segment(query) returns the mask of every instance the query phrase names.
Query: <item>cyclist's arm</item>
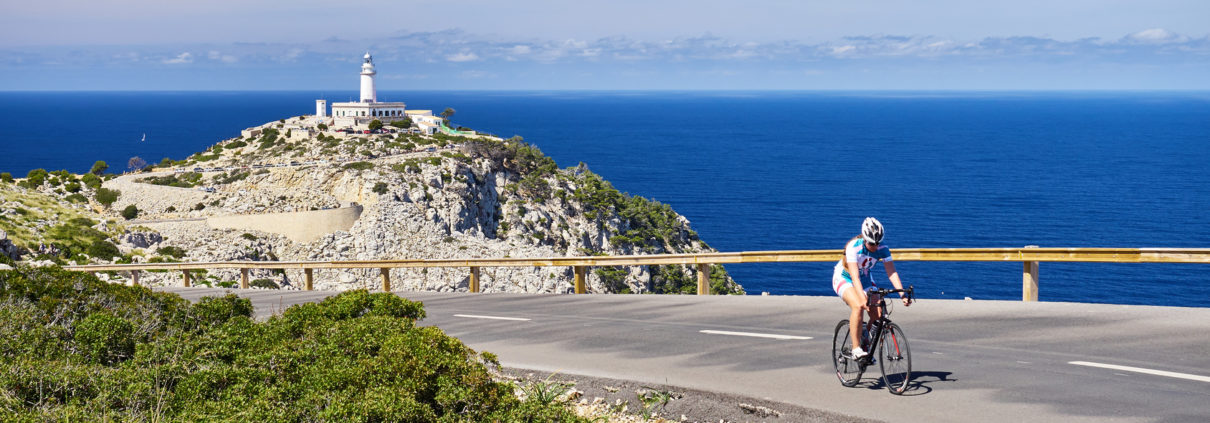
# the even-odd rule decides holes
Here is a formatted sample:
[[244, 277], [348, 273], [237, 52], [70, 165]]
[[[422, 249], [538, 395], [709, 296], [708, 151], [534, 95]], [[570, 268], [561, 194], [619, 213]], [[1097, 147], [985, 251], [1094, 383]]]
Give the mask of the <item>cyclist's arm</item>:
[[[893, 262], [887, 261], [884, 264], [888, 278], [896, 289], [903, 290], [903, 285], [896, 270]], [[899, 293], [903, 301], [904, 305], [907, 306], [911, 304], [909, 298], [905, 297], [903, 293]]]
[[855, 262], [846, 261], [845, 265], [852, 280], [853, 287], [855, 288], [860, 298], [863, 309], [868, 309], [868, 299], [861, 281], [859, 269], [857, 263]]

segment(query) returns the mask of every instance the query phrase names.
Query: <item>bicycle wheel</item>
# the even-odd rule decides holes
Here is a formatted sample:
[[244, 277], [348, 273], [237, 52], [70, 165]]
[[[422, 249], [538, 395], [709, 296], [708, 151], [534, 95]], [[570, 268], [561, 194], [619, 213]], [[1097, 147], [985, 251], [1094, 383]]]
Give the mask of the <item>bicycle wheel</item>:
[[865, 367], [854, 360], [850, 358], [852, 345], [851, 338], [849, 332], [849, 320], [841, 320], [837, 325], [834, 334], [834, 338], [831, 359], [835, 367], [837, 376], [843, 386], [850, 387], [855, 386], [858, 382]]
[[897, 395], [903, 394], [907, 388], [911, 378], [911, 362], [910, 349], [906, 338], [898, 324], [891, 323], [883, 329], [881, 344], [878, 349], [879, 360], [884, 382], [891, 393]]

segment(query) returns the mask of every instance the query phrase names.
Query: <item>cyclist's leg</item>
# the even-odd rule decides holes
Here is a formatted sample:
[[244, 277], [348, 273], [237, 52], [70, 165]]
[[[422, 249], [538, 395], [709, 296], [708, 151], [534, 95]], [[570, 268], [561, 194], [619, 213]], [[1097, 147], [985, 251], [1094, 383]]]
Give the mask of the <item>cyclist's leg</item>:
[[858, 290], [849, 283], [842, 287], [841, 295], [845, 302], [849, 305], [851, 310], [850, 317], [850, 324], [849, 328], [852, 345], [858, 348], [861, 344], [860, 337], [860, 333], [862, 325], [862, 303], [858, 294]]
[[881, 316], [881, 309], [877, 306], [880, 300], [881, 300], [881, 296], [876, 293], [870, 292], [867, 291], [868, 305], [868, 314], [871, 322], [877, 321]]

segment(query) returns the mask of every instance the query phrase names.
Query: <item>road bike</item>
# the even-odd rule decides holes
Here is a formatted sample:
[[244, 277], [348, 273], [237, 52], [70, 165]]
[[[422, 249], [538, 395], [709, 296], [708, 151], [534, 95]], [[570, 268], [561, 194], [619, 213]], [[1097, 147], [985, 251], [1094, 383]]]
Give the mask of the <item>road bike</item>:
[[886, 295], [892, 293], [901, 293], [910, 301], [914, 300], [914, 288], [910, 286], [906, 289], [876, 289], [868, 291], [867, 295], [877, 295], [880, 318], [866, 323], [862, 337], [862, 347], [869, 354], [855, 360], [851, 353], [851, 339], [848, 319], [840, 320], [835, 329], [831, 359], [835, 365], [836, 373], [843, 386], [850, 387], [855, 386], [868, 366], [877, 362], [881, 370], [883, 382], [892, 394], [899, 395], [904, 393], [910, 381], [911, 371], [911, 357], [907, 339], [900, 327], [889, 319], [890, 310], [887, 306]]

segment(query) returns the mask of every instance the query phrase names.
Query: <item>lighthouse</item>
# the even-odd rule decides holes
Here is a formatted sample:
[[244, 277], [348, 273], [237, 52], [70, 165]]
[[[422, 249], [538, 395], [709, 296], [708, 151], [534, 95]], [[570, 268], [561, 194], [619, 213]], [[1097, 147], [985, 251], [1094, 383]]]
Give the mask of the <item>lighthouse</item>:
[[374, 79], [376, 74], [370, 53], [367, 51], [364, 56], [364, 60], [361, 71], [360, 96], [360, 102], [365, 103], [372, 103], [376, 102], [376, 93]]

